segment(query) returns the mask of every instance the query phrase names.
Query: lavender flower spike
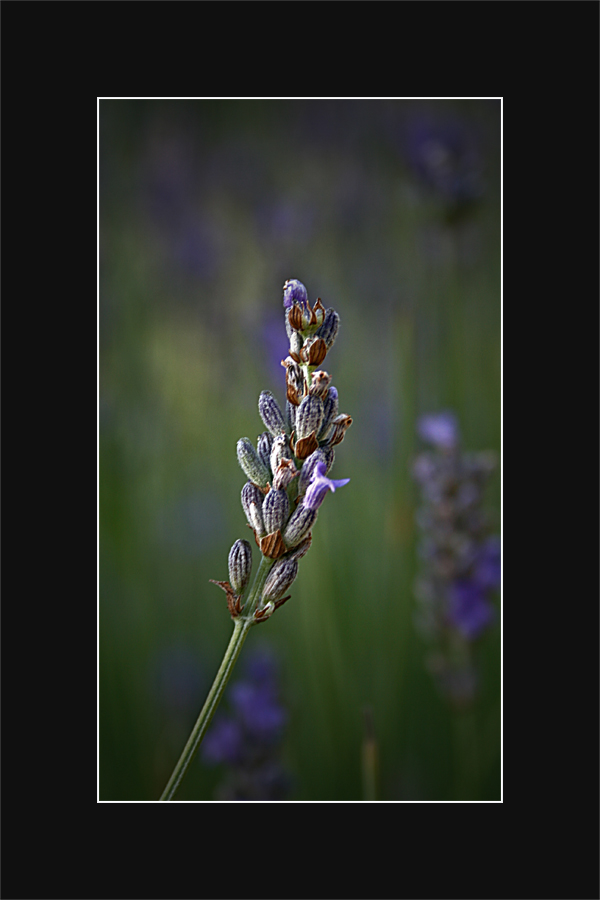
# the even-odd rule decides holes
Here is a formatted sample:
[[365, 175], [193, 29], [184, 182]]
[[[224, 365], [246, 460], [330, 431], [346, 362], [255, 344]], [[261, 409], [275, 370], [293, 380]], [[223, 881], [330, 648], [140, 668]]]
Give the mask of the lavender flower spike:
[[421, 505], [415, 514], [420, 536], [421, 569], [415, 587], [417, 603], [416, 624], [431, 645], [427, 665], [442, 691], [455, 708], [467, 708], [476, 698], [479, 676], [473, 644], [497, 619], [491, 593], [500, 586], [501, 558], [499, 537], [489, 534], [491, 524], [485, 513], [483, 503], [485, 485], [492, 471], [493, 463], [488, 453], [470, 454], [462, 450], [458, 419], [451, 410], [422, 416], [416, 424], [420, 437], [434, 448], [418, 455], [413, 464], [413, 473], [421, 489]]
[[[327, 477], [336, 457], [334, 447], [339, 444], [352, 420], [349, 415], [339, 414], [338, 395], [328, 372], [318, 369], [332, 345], [339, 327], [339, 317], [335, 310], [326, 310], [320, 298], [310, 305], [306, 288], [298, 279], [290, 279], [283, 286], [283, 303], [288, 352], [282, 347], [282, 364], [285, 370], [285, 414], [272, 392], [264, 390], [259, 396], [258, 410], [266, 429], [258, 436], [256, 448], [247, 436], [237, 442], [237, 458], [247, 480], [241, 492], [242, 507], [261, 557], [250, 584], [253, 545], [247, 540], [237, 539], [229, 554], [229, 581], [210, 579], [226, 593], [228, 611], [234, 623], [234, 631], [208, 696], [160, 800], [171, 801], [204, 735], [249, 631], [254, 625], [266, 622], [291, 597], [286, 593], [298, 575], [299, 563], [311, 547], [313, 528], [326, 493], [347, 484], [350, 478], [334, 480]], [[483, 578], [494, 578], [494, 547], [481, 561]], [[230, 748], [235, 751], [240, 723], [232, 723], [226, 730]], [[457, 612], [465, 621], [471, 614], [463, 602]]]
[[327, 468], [325, 462], [318, 462], [315, 467], [312, 478], [303, 501], [305, 507], [316, 511], [322, 503], [328, 490], [335, 492], [336, 488], [346, 485], [351, 479], [330, 479], [326, 477]]

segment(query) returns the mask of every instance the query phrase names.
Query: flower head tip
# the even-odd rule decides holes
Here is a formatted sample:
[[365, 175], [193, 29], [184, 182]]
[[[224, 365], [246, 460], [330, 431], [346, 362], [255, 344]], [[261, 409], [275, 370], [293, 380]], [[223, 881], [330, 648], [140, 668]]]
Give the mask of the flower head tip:
[[308, 304], [308, 297], [307, 290], [303, 283], [296, 279], [290, 279], [285, 282], [283, 289], [283, 304], [286, 309], [290, 309], [295, 300], [296, 301], [306, 308]]

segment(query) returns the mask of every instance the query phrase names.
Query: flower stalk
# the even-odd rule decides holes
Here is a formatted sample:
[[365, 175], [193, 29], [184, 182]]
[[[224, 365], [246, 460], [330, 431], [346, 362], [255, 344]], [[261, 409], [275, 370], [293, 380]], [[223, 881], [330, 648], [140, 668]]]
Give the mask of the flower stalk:
[[352, 420], [350, 416], [338, 413], [338, 394], [327, 372], [317, 371], [335, 340], [340, 324], [336, 310], [324, 308], [319, 298], [311, 308], [306, 289], [300, 281], [292, 280], [285, 283], [283, 300], [286, 330], [289, 340], [289, 356], [281, 362], [286, 371], [287, 400], [285, 414], [270, 391], [261, 392], [258, 409], [267, 431], [258, 436], [256, 448], [247, 437], [239, 439], [237, 446], [238, 461], [247, 479], [241, 494], [242, 507], [260, 553], [260, 562], [249, 591], [252, 562], [251, 544], [245, 540], [236, 540], [229, 554], [229, 581], [212, 581], [225, 592], [234, 630], [221, 664], [203, 707], [160, 800], [167, 801], [172, 799], [208, 728], [251, 626], [267, 621], [290, 597], [288, 591], [297, 575], [299, 562], [309, 550], [319, 509], [327, 493], [347, 484], [350, 479], [333, 480], [327, 477], [335, 458], [334, 446], [341, 442]]
[[201, 712], [196, 722], [179, 760], [161, 796], [159, 801], [168, 801], [172, 799], [189, 765], [207, 730], [216, 709], [221, 699], [222, 695], [251, 625], [239, 617], [234, 623], [233, 633], [219, 669]]

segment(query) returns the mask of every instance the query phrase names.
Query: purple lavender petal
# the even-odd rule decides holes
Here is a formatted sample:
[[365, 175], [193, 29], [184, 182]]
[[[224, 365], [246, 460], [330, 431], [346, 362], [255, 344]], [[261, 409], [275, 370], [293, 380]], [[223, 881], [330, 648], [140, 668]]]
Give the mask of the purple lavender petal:
[[325, 476], [326, 469], [327, 471], [325, 462], [318, 462], [315, 466], [311, 481], [308, 488], [303, 502], [305, 507], [314, 510], [318, 509], [322, 503], [328, 490], [335, 492], [336, 488], [343, 486], [348, 483], [351, 479], [330, 479]]

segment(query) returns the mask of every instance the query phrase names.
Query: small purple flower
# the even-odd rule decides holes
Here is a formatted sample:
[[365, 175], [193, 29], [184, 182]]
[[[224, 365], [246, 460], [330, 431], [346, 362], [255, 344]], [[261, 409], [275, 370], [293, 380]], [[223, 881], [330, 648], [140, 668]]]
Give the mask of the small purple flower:
[[474, 567], [474, 580], [482, 589], [491, 590], [495, 590], [500, 587], [501, 579], [501, 550], [500, 539], [497, 535], [488, 538], [481, 548], [480, 553]]
[[417, 429], [421, 438], [431, 444], [440, 449], [449, 451], [453, 449], [457, 446], [459, 438], [459, 433], [458, 424], [455, 415], [449, 411], [445, 411], [437, 414], [428, 414], [421, 417], [418, 422]]
[[418, 115], [408, 123], [404, 150], [408, 161], [416, 175], [448, 203], [454, 205], [465, 205], [479, 199], [484, 191], [482, 176], [482, 162], [477, 135], [467, 121], [456, 117], [444, 118]]
[[454, 582], [451, 586], [449, 591], [448, 616], [453, 626], [469, 640], [477, 638], [492, 622], [495, 616], [494, 608], [487, 598], [483, 589], [474, 582], [465, 579]]
[[284, 285], [283, 304], [286, 309], [290, 309], [295, 301], [297, 302], [306, 309], [308, 305], [308, 296], [306, 287], [298, 279], [291, 279], [286, 281]]
[[237, 762], [242, 751], [244, 738], [241, 725], [238, 721], [221, 715], [214, 724], [204, 740], [202, 748], [202, 754], [205, 761], [210, 764], [224, 763], [233, 764]]
[[231, 685], [227, 693], [231, 713], [219, 715], [202, 743], [201, 756], [206, 765], [225, 764], [222, 780], [216, 790], [216, 799], [241, 800], [283, 800], [290, 789], [290, 780], [281, 763], [281, 746], [289, 714], [280, 700], [278, 664], [276, 659], [267, 648], [258, 648], [246, 660], [244, 677]]
[[328, 490], [335, 492], [336, 488], [346, 485], [350, 480], [350, 478], [334, 480], [326, 477], [327, 468], [325, 462], [318, 462], [315, 467], [312, 478], [303, 501], [304, 506], [314, 511], [320, 507]]
[[271, 684], [258, 684], [250, 682], [238, 682], [232, 686], [230, 693], [230, 702], [243, 723], [249, 734], [268, 744], [273, 743], [279, 740], [287, 720], [287, 713], [277, 700], [277, 695]]
[[[489, 523], [483, 508], [484, 487], [493, 468], [490, 454], [470, 454], [461, 451], [458, 421], [451, 411], [421, 416], [418, 423], [419, 436], [434, 446], [419, 455], [413, 465], [413, 474], [421, 488], [421, 505], [415, 513], [420, 534], [419, 551], [422, 561], [422, 570], [415, 588], [418, 602], [417, 624], [434, 647], [435, 664], [431, 670], [444, 694], [458, 707], [463, 707], [475, 699], [478, 683], [477, 667], [470, 644], [478, 639], [497, 620], [497, 612], [491, 601], [491, 592], [500, 586], [500, 540], [498, 536], [488, 536]], [[462, 648], [460, 655], [456, 653], [457, 642]]]

